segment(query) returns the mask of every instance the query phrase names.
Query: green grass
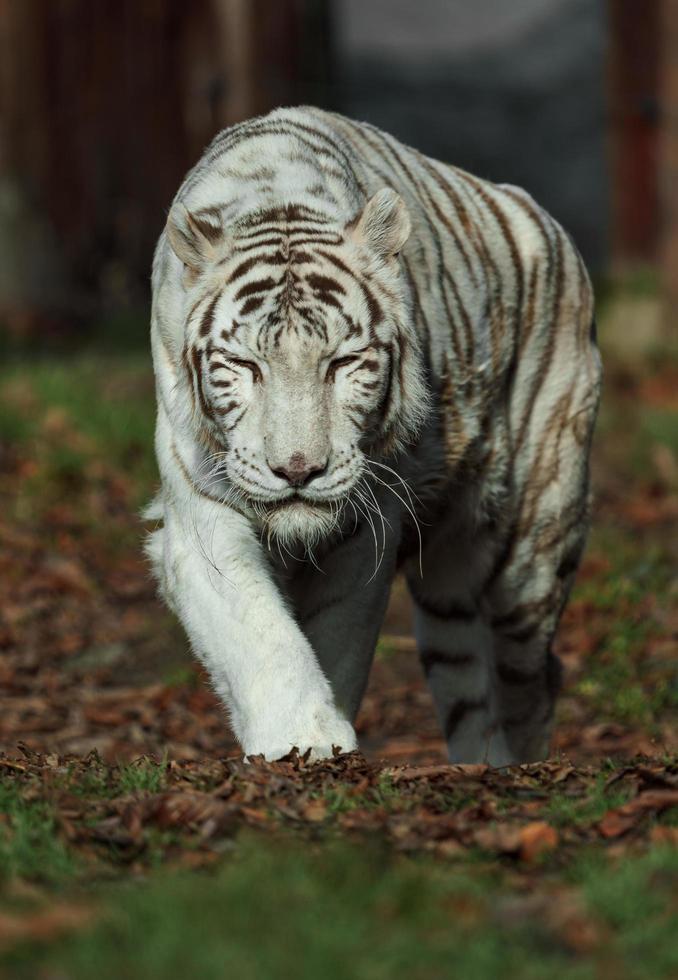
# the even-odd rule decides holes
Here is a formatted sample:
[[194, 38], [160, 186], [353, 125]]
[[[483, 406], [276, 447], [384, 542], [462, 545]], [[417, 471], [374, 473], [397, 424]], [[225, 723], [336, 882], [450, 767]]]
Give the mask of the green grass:
[[36, 882], [55, 885], [71, 877], [75, 871], [75, 862], [57, 835], [55, 816], [47, 803], [27, 800], [19, 794], [12, 780], [7, 778], [0, 781], [0, 879], [21, 878]]
[[150, 357], [142, 354], [110, 355], [88, 353], [61, 359], [55, 358], [28, 364], [24, 361], [10, 361], [0, 372], [0, 441], [40, 462], [33, 474], [24, 483], [23, 492], [33, 497], [48, 495], [51, 488], [55, 495], [72, 485], [80, 487], [83, 473], [90, 484], [113, 474], [121, 474], [131, 491], [131, 505], [136, 507], [149, 495], [157, 478], [153, 457], [154, 395]]
[[594, 823], [602, 819], [609, 810], [621, 806], [629, 800], [632, 791], [626, 789], [607, 791], [605, 785], [609, 777], [609, 772], [600, 772], [592, 791], [584, 797], [573, 797], [564, 792], [551, 794], [543, 812], [544, 817], [553, 825], [560, 828]]
[[164, 673], [162, 679], [164, 685], [168, 687], [175, 687], [186, 688], [190, 690], [195, 690], [200, 688], [201, 680], [200, 675], [192, 665], [175, 667]]
[[404, 796], [398, 789], [389, 775], [382, 775], [376, 784], [364, 793], [355, 794], [350, 785], [337, 785], [330, 788], [323, 794], [323, 798], [327, 805], [328, 813], [333, 814], [345, 813], [359, 809], [370, 810], [383, 809], [389, 812], [401, 812], [409, 808], [413, 805], [411, 800]]
[[69, 789], [74, 795], [90, 798], [109, 798], [114, 794], [115, 790], [108, 777], [107, 770], [102, 767], [93, 766], [83, 771], [76, 766], [69, 766], [69, 771], [66, 780]]
[[343, 980], [458, 977], [462, 980], [586, 980], [607, 976], [620, 980], [669, 980], [678, 971], [678, 914], [675, 898], [678, 881], [678, 851], [661, 848], [615, 865], [602, 855], [578, 863], [570, 870], [568, 887], [576, 899], [580, 919], [595, 931], [595, 948], [580, 955], [556, 917], [558, 893], [545, 892], [543, 913], [534, 915], [521, 909], [526, 894], [513, 892], [500, 870], [475, 865], [469, 870], [439, 860], [400, 858], [375, 845], [358, 847], [344, 843], [298, 846], [241, 839], [215, 873], [156, 872], [146, 884], [130, 882], [98, 891], [92, 897], [102, 911], [95, 927], [46, 948], [18, 946], [3, 961], [16, 978], [46, 975], [105, 980], [182, 980], [187, 976], [210, 980], [228, 975], [244, 980], [284, 978]]
[[117, 776], [118, 791], [123, 793], [140, 792], [149, 792], [153, 793], [161, 791], [165, 785], [165, 778], [166, 762], [157, 763], [150, 759], [142, 758], [121, 768]]
[[664, 597], [675, 580], [675, 566], [670, 549], [659, 540], [646, 541], [625, 529], [614, 525], [598, 523], [593, 526], [590, 533], [586, 553], [604, 557], [609, 567], [588, 580], [577, 582], [573, 591], [573, 599], [588, 600], [597, 610], [615, 612], [623, 601], [627, 606], [638, 605], [650, 595]]
[[674, 457], [678, 457], [678, 414], [673, 409], [644, 406], [636, 413], [634, 431], [627, 450], [627, 462], [630, 469], [639, 477], [647, 479], [648, 475], [654, 475], [656, 470], [655, 455], [658, 447], [667, 447]]
[[[46, 960], [70, 977], [131, 978], [222, 978], [225, 974], [240, 978], [348, 978], [434, 977], [448, 975], [453, 963], [468, 980], [514, 975], [519, 966], [525, 978], [588, 977], [582, 970], [563, 972], [563, 957], [553, 953], [530, 963], [538, 948], [527, 933], [513, 936], [481, 924], [490, 881], [440, 868], [429, 862], [390, 861], [380, 850], [336, 846], [313, 852], [288, 846], [282, 851], [252, 843], [241, 847], [215, 876], [160, 875], [147, 889], [120, 889], [105, 920], [89, 934], [65, 943]], [[22, 971], [20, 956], [13, 961], [17, 976], [29, 976], [36, 960], [28, 953]]]
[[622, 723], [633, 723], [652, 726], [657, 717], [678, 707], [678, 667], [673, 663], [649, 663], [645, 654], [648, 643], [664, 634], [664, 626], [647, 605], [654, 602], [659, 610], [671, 603], [671, 591], [675, 586], [675, 565], [669, 550], [671, 542], [665, 547], [656, 541], [650, 544], [613, 525], [593, 528], [589, 552], [604, 556], [610, 566], [607, 570], [577, 584], [573, 592], [573, 602], [585, 602], [600, 616], [604, 629], [601, 641], [589, 657], [584, 675], [576, 686], [576, 693], [591, 705], [598, 715]]
[[678, 849], [664, 846], [654, 848], [641, 857], [626, 857], [612, 868], [602, 861], [584, 861], [573, 878], [582, 887], [587, 906], [612, 932], [612, 951], [622, 971], [621, 975], [633, 980], [649, 980], [656, 977], [678, 977]]
[[596, 298], [596, 310], [598, 319], [604, 320], [604, 315], [611, 302], [617, 302], [626, 297], [648, 297], [653, 298], [659, 296], [661, 289], [661, 282], [657, 269], [652, 266], [639, 266], [632, 270], [626, 271], [622, 277], [618, 277], [599, 275], [594, 280], [594, 291]]
[[577, 686], [577, 692], [601, 710], [605, 709], [609, 718], [621, 722], [636, 722], [649, 724], [657, 712], [667, 706], [662, 703], [662, 691], [654, 690], [651, 696], [647, 694], [643, 682], [644, 664], [636, 662], [635, 657], [647, 635], [647, 627], [643, 624], [623, 620], [613, 626], [601, 648], [592, 658], [586, 675]]
[[379, 660], [386, 660], [393, 656], [397, 652], [395, 647], [387, 638], [380, 636], [377, 642], [375, 653], [375, 658]]
[[94, 764], [83, 770], [76, 767], [70, 767], [64, 781], [69, 791], [76, 795], [92, 799], [104, 799], [126, 794], [141, 792], [156, 793], [162, 791], [166, 784], [166, 760], [159, 762], [143, 757], [118, 768]]

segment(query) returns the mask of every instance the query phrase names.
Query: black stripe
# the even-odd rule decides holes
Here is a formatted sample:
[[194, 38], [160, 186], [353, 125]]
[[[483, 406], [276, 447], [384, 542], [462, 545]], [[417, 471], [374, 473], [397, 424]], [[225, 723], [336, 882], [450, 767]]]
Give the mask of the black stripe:
[[263, 279], [250, 281], [241, 287], [235, 295], [234, 300], [238, 301], [255, 293], [268, 291], [276, 287], [281, 285], [281, 280], [276, 281], [271, 277], [267, 277]]
[[235, 252], [240, 253], [248, 252], [271, 245], [273, 245], [280, 249], [283, 238], [282, 232], [276, 237], [270, 237], [262, 240], [247, 244], [242, 244], [236, 241]]
[[353, 271], [338, 257], [322, 249], [318, 249], [318, 255], [333, 264], [334, 266], [353, 278], [355, 278]]
[[523, 670], [506, 663], [498, 663], [496, 668], [498, 677], [501, 682], [510, 686], [519, 686], [533, 683], [543, 678], [545, 674], [545, 666], [541, 665], [535, 670]]
[[522, 626], [511, 629], [500, 629], [501, 637], [507, 640], [519, 643], [524, 643], [528, 642], [538, 635], [543, 625], [541, 620], [529, 622]]
[[215, 408], [216, 413], [223, 417], [231, 413], [230, 412], [239, 407], [239, 403], [234, 400], [229, 402], [226, 406], [219, 406]]
[[191, 350], [191, 362], [193, 370], [193, 387], [198, 396], [200, 407], [205, 417], [210, 420], [214, 421], [214, 415], [205, 397], [202, 380], [202, 360], [200, 351], [194, 347]]
[[434, 666], [439, 665], [454, 667], [465, 667], [470, 666], [476, 662], [475, 656], [471, 653], [457, 653], [431, 648], [425, 648], [420, 651], [420, 658], [424, 671], [428, 674]]
[[257, 309], [262, 306], [265, 300], [265, 296], [260, 296], [258, 297], [250, 297], [243, 305], [239, 312], [240, 316], [244, 317], [253, 312]]
[[565, 553], [557, 567], [556, 574], [557, 578], [566, 578], [577, 570], [579, 566], [582, 554], [583, 547], [583, 543], [578, 545], [575, 549]]
[[229, 283], [232, 284], [239, 278], [251, 270], [258, 262], [263, 261], [263, 257], [253, 256], [241, 262], [231, 274], [229, 279]]
[[328, 276], [313, 272], [307, 275], [306, 280], [311, 288], [321, 293], [332, 292], [338, 292], [344, 294], [346, 289], [337, 281]]
[[202, 318], [199, 331], [200, 337], [206, 337], [211, 331], [214, 321], [215, 310], [218, 302], [221, 297], [221, 293], [219, 291], [207, 308]]
[[323, 232], [322, 237], [319, 231], [317, 236], [308, 238], [297, 238], [290, 236], [289, 242], [290, 250], [295, 249], [299, 246], [304, 245], [326, 245], [337, 246], [342, 244], [342, 238], [339, 234], [330, 238], [327, 232]]
[[[223, 235], [222, 220], [222, 216], [216, 208], [205, 208], [191, 214], [189, 220], [196, 226], [199, 233], [205, 237], [210, 244], [214, 245], [221, 240]], [[209, 221], [210, 214], [216, 221], [216, 225]]]
[[465, 699], [457, 701], [450, 709], [447, 715], [444, 728], [445, 736], [446, 740], [448, 740], [465, 717], [470, 712], [487, 709], [488, 703], [486, 698], [481, 698], [476, 700], [471, 700]]
[[549, 648], [546, 660], [546, 684], [549, 695], [554, 701], [561, 688], [563, 680], [563, 666], [559, 657]]
[[546, 345], [541, 357], [539, 365], [534, 374], [534, 379], [514, 445], [514, 453], [518, 453], [524, 443], [535, 403], [545, 381], [553, 362], [564, 295], [564, 254], [562, 237], [558, 235], [556, 239], [556, 253], [555, 268], [553, 273], [554, 279], [553, 312], [550, 320]]
[[408, 582], [411, 596], [418, 607], [427, 614], [442, 620], [453, 620], [470, 622], [476, 619], [478, 615], [477, 609], [464, 605], [453, 600], [436, 600], [419, 594], [413, 589], [412, 584]]

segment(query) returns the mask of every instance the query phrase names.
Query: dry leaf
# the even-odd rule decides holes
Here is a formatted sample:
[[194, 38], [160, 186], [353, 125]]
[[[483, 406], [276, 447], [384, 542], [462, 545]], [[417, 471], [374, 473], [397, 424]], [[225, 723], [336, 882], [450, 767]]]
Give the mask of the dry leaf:
[[530, 823], [523, 827], [520, 834], [520, 859], [529, 862], [533, 861], [544, 853], [554, 849], [558, 843], [558, 832], [549, 824], [542, 821]]
[[6, 948], [22, 941], [43, 941], [52, 940], [66, 933], [80, 929], [90, 924], [96, 913], [90, 906], [84, 906], [68, 904], [55, 904], [49, 908], [23, 915], [16, 913], [0, 911], [0, 948]]
[[325, 820], [327, 816], [327, 802], [321, 799], [312, 799], [302, 808], [302, 815], [304, 819], [312, 823], [321, 822]]

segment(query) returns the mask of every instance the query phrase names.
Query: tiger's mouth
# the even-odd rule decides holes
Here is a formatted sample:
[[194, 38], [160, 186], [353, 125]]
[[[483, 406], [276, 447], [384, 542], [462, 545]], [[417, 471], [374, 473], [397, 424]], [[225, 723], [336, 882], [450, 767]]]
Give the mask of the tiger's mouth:
[[269, 536], [287, 545], [299, 544], [312, 545], [327, 537], [337, 527], [340, 508], [334, 502], [310, 498], [294, 492], [293, 495], [266, 502], [257, 502], [255, 506], [255, 519]]
[[256, 502], [258, 509], [268, 511], [280, 511], [295, 507], [299, 508], [330, 510], [333, 503], [337, 504], [337, 500], [332, 500], [307, 496], [295, 491], [293, 494], [283, 497], [262, 501], [257, 500]]

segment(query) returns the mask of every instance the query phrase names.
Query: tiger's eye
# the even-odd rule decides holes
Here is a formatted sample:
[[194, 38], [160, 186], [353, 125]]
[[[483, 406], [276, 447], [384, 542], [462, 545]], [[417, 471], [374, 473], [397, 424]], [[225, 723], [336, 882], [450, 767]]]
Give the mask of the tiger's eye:
[[328, 368], [326, 378], [327, 381], [333, 381], [338, 370], [342, 367], [346, 366], [359, 360], [358, 355], [347, 355], [331, 362]]
[[228, 357], [228, 363], [240, 367], [245, 368], [251, 372], [255, 383], [261, 382], [263, 378], [261, 371], [257, 364], [252, 361], [232, 357]]

